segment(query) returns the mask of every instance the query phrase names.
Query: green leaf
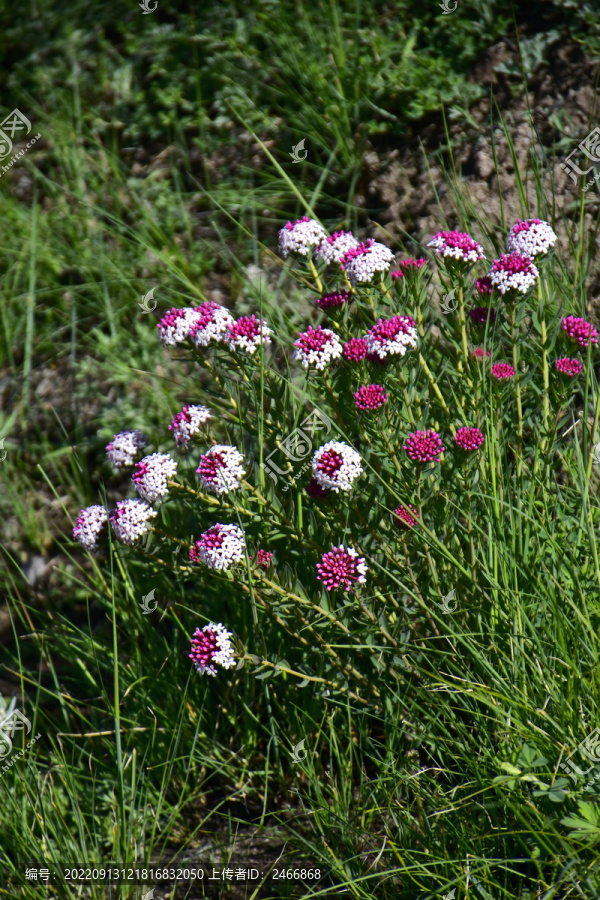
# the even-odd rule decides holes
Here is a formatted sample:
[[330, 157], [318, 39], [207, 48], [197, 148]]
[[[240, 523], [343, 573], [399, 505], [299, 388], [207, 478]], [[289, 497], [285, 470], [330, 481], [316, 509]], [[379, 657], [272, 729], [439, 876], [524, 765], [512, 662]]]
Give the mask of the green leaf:
[[512, 775], [522, 775], [522, 770], [510, 763], [506, 762], [501, 762], [500, 767], [505, 771]]
[[571, 829], [571, 836], [577, 838], [593, 842], [600, 841], [600, 814], [596, 805], [590, 802], [584, 801], [578, 801], [578, 808], [580, 815], [567, 816], [561, 820], [561, 823]]

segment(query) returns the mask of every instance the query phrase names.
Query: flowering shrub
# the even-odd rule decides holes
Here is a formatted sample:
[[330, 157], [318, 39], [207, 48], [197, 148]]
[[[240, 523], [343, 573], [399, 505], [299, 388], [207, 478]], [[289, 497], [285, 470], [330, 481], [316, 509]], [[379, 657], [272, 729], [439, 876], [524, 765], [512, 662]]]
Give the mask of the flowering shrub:
[[[188, 380], [178, 402], [186, 404], [164, 426], [159, 451], [138, 459], [150, 440], [137, 430], [118, 433], [106, 449], [115, 468], [132, 467], [131, 485], [142, 499], [121, 499], [112, 512], [97, 504], [81, 511], [73, 533], [84, 549], [97, 554], [107, 542], [109, 521], [114, 542], [173, 568], [183, 582], [230, 586], [236, 599], [219, 612], [220, 623], [195, 628], [190, 656], [199, 672], [226, 678], [228, 668], [258, 665], [260, 672], [287, 671], [324, 691], [346, 693], [354, 702], [379, 705], [382, 690], [368, 672], [371, 665], [401, 672], [419, 655], [419, 642], [440, 633], [431, 612], [416, 632], [403, 611], [415, 603], [429, 607], [446, 591], [471, 599], [495, 583], [484, 548], [472, 538], [476, 523], [486, 521], [485, 495], [496, 491], [497, 460], [501, 458], [517, 484], [526, 465], [542, 475], [576, 384], [598, 339], [594, 325], [566, 311], [549, 340], [541, 283], [555, 240], [551, 227], [537, 218], [517, 223], [508, 236], [507, 249], [485, 274], [487, 252], [468, 232], [441, 231], [426, 244], [431, 256], [394, 262], [393, 251], [372, 239], [362, 240], [343, 230], [329, 236], [318, 221], [305, 216], [279, 230], [280, 254], [312, 302], [302, 331], [267, 326], [259, 310], [236, 320], [228, 308], [210, 301], [193, 308], [171, 309], [158, 323], [159, 340], [167, 353], [176, 347], [208, 375], [206, 391], [197, 379]], [[295, 661], [282, 663], [277, 640], [258, 658], [254, 635], [241, 611], [246, 605], [286, 630]], [[441, 327], [441, 355], [430, 339], [435, 313], [425, 298], [437, 263], [442, 292], [451, 289], [459, 301]], [[523, 335], [540, 330], [535, 353], [523, 361]], [[466, 309], [465, 296], [493, 295], [494, 306]], [[581, 347], [581, 359], [558, 355], [560, 346]], [[173, 560], [182, 547], [187, 559]], [[372, 649], [384, 657], [375, 665]]]

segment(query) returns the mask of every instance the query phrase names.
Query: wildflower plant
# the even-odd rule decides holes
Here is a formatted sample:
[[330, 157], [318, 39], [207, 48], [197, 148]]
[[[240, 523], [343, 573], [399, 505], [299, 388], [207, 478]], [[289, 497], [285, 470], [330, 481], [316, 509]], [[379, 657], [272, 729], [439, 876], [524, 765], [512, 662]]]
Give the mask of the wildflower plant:
[[[277, 619], [304, 646], [299, 629], [309, 629], [313, 652], [302, 652], [294, 667], [309, 680], [324, 672], [330, 689], [345, 692], [359, 703], [379, 703], [380, 689], [350, 662], [351, 654], [370, 655], [364, 628], [383, 653], [395, 654], [411, 640], [399, 616], [398, 589], [406, 602], [424, 602], [441, 580], [492, 596], [498, 582], [472, 538], [479, 502], [473, 491], [474, 479], [491, 491], [500, 456], [510, 452], [517, 479], [526, 464], [542, 474], [568, 398], [568, 384], [584, 370], [585, 360], [555, 355], [556, 390], [551, 390], [548, 371], [527, 380], [518, 351], [527, 319], [536, 305], [535, 288], [542, 276], [528, 250], [546, 267], [554, 242], [549, 224], [536, 220], [518, 223], [508, 236], [508, 253], [487, 264], [492, 254], [467, 231], [440, 231], [423, 246], [424, 257], [405, 260], [393, 269], [394, 251], [381, 243], [340, 230], [330, 235], [316, 219], [305, 216], [279, 230], [279, 250], [291, 274], [312, 299], [310, 319], [299, 333], [265, 324], [261, 308], [236, 320], [228, 307], [212, 303], [172, 309], [158, 324], [159, 340], [167, 353], [178, 347], [207, 374], [221, 394], [220, 413], [215, 410], [215, 396], [190, 383], [179, 399], [185, 405], [165, 427], [160, 450], [135, 463], [131, 484], [142, 500], [121, 499], [113, 512], [96, 505], [82, 511], [74, 533], [84, 547], [96, 552], [110, 521], [116, 541], [140, 550], [144, 533], [158, 534], [167, 559], [180, 546], [186, 548], [188, 563], [178, 567], [182, 577], [232, 581], [240, 602]], [[437, 260], [442, 286], [460, 294], [456, 320], [444, 337], [445, 370], [453, 389], [444, 393], [428, 331], [433, 314], [425, 299]], [[554, 317], [555, 335], [585, 350], [598, 340], [594, 326], [567, 310], [562, 319]], [[122, 442], [121, 458], [130, 463], [147, 440], [138, 431], [116, 435], [109, 454]], [[252, 634], [240, 632], [231, 609], [225, 627], [235, 628], [240, 664], [255, 657]], [[495, 292], [494, 308], [475, 308], [467, 320], [464, 301], [467, 290], [477, 297]], [[346, 593], [361, 603], [354, 612], [342, 606], [333, 614], [317, 599], [324, 588], [335, 606]], [[195, 511], [187, 531], [175, 526], [190, 519], [174, 513], [180, 504]], [[198, 451], [195, 482], [185, 459], [192, 460], [190, 441]], [[524, 426], [538, 410], [542, 399], [542, 422], [534, 429]], [[278, 550], [279, 566], [273, 567], [261, 544]], [[342, 634], [352, 650], [334, 652], [333, 645]], [[450, 498], [456, 488], [463, 492], [462, 512]], [[214, 643], [217, 625], [197, 640]], [[266, 647], [267, 659], [276, 659], [278, 646]], [[484, 346], [469, 350], [468, 344], [483, 337]], [[513, 363], [487, 361], [509, 355]], [[307, 426], [312, 411], [321, 415]]]
[[[122, 496], [99, 499], [80, 513], [73, 535], [97, 563], [108, 550], [122, 561], [139, 560], [178, 588], [180, 602], [163, 620], [173, 622], [172, 653], [164, 665], [215, 691], [214, 703], [227, 691], [227, 716], [237, 690], [262, 681], [270, 729], [281, 737], [274, 708], [294, 685], [330, 711], [341, 704], [368, 722], [397, 721], [398, 709], [410, 708], [409, 721], [397, 727], [421, 766], [442, 767], [442, 757], [453, 754], [454, 703], [466, 723], [462, 738], [469, 747], [468, 771], [455, 778], [445, 769], [444, 788], [457, 789], [461, 778], [477, 779], [477, 759], [513, 759], [504, 739], [503, 699], [479, 706], [478, 683], [489, 674], [489, 661], [483, 662], [482, 636], [492, 636], [504, 698], [518, 692], [530, 718], [545, 702], [544, 678], [530, 667], [529, 648], [549, 625], [535, 597], [521, 598], [517, 584], [524, 577], [521, 550], [536, 532], [536, 566], [559, 545], [574, 565], [566, 533], [578, 523], [581, 545], [598, 531], [598, 510], [583, 498], [577, 474], [590, 482], [600, 409], [593, 366], [598, 363], [596, 316], [573, 302], [548, 227], [516, 230], [507, 247], [507, 235], [445, 230], [425, 237], [415, 258], [394, 263], [399, 250], [361, 234], [326, 228], [310, 214], [284, 225], [279, 234], [280, 264], [301, 303], [280, 313], [257, 290], [238, 319], [231, 304], [174, 307], [159, 321], [157, 345], [182, 372], [172, 407], [157, 431], [147, 427], [155, 452], [144, 457], [139, 439], [129, 453]], [[419, 709], [424, 700], [441, 711], [442, 723], [429, 743], [420, 743]], [[588, 591], [600, 590], [600, 567], [594, 542], [588, 542], [583, 580]], [[552, 523], [531, 510], [552, 510], [559, 505], [569, 528]], [[458, 302], [442, 317], [438, 301], [452, 290]], [[549, 580], [540, 587], [557, 607], [559, 589]], [[580, 408], [588, 410], [585, 432], [571, 426]], [[408, 775], [402, 790], [412, 797], [424, 791]], [[347, 857], [358, 854], [359, 839], [348, 836]], [[492, 780], [481, 790], [500, 791], [503, 785]], [[532, 497], [527, 515], [520, 505], [522, 496]]]

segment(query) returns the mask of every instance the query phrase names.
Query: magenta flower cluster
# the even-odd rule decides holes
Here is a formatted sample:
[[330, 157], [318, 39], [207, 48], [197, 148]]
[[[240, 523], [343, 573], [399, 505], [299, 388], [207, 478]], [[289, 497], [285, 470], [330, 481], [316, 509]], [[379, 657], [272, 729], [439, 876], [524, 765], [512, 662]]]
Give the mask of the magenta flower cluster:
[[491, 294], [493, 287], [491, 279], [489, 276], [485, 276], [476, 280], [476, 290], [483, 296]]
[[493, 307], [477, 307], [469, 310], [469, 316], [474, 323], [478, 325], [484, 325], [489, 318], [490, 323], [493, 323], [496, 319], [496, 313]]
[[386, 403], [389, 396], [380, 385], [363, 385], [355, 394], [355, 400], [357, 408], [364, 410], [374, 410], [380, 407]]
[[502, 380], [514, 378], [515, 374], [515, 369], [511, 365], [504, 363], [497, 363], [491, 366], [491, 374], [498, 380]]
[[364, 338], [353, 338], [344, 345], [343, 352], [345, 358], [351, 362], [360, 362], [366, 358], [368, 351], [368, 341]]
[[262, 549], [259, 549], [257, 553], [257, 565], [262, 567], [266, 569], [270, 568], [272, 561], [273, 553]]
[[317, 299], [317, 305], [322, 309], [332, 309], [341, 307], [353, 300], [352, 295], [347, 291], [338, 291], [336, 292], [328, 293]]
[[585, 366], [578, 360], [573, 358], [564, 357], [557, 360], [555, 365], [558, 372], [569, 377], [574, 377], [580, 374]]
[[589, 322], [579, 317], [569, 316], [562, 319], [562, 329], [566, 334], [568, 338], [583, 347], [587, 347], [589, 342], [594, 343], [598, 343], [598, 332]]
[[408, 258], [398, 263], [399, 269], [390, 272], [390, 276], [392, 280], [397, 280], [414, 275], [424, 266], [425, 266], [427, 261], [423, 258]]
[[314, 499], [323, 499], [328, 496], [329, 492], [326, 488], [322, 487], [314, 476], [311, 478], [306, 490], [309, 496]]
[[429, 429], [425, 431], [417, 431], [409, 435], [403, 448], [412, 460], [421, 463], [439, 461], [441, 453], [446, 449], [442, 444], [439, 434], [433, 430]]
[[458, 447], [463, 450], [469, 452], [479, 449], [484, 442], [484, 436], [480, 429], [476, 427], [462, 427], [457, 430], [455, 441]]
[[414, 517], [411, 513], [402, 507], [400, 507], [394, 510], [394, 524], [400, 529], [413, 528], [417, 523], [417, 510], [410, 504], [408, 504], [408, 508], [416, 515]]

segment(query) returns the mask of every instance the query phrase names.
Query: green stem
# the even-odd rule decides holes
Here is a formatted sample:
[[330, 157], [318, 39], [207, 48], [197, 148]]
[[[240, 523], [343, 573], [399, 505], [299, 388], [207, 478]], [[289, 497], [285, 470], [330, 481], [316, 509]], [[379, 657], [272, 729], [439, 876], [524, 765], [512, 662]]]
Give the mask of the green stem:
[[515, 371], [514, 381], [517, 407], [518, 425], [517, 473], [519, 478], [521, 476], [522, 466], [523, 434], [523, 420], [521, 394], [519, 364], [518, 344], [516, 314], [516, 299], [513, 299], [512, 304], [511, 333], [512, 355], [513, 367]]
[[468, 348], [467, 337], [466, 322], [464, 306], [464, 298], [462, 282], [458, 288], [459, 302], [459, 315], [461, 331], [462, 345], [465, 366], [468, 365]]
[[471, 505], [471, 496], [469, 470], [468, 469], [469, 463], [467, 460], [464, 479], [465, 480], [467, 515], [467, 529], [469, 538], [470, 552], [470, 560], [471, 576], [474, 584], [476, 583], [475, 570], [475, 554], [472, 528]]
[[309, 258], [309, 265], [316, 285], [319, 292], [322, 293], [323, 289], [323, 286], [313, 261]]
[[592, 435], [592, 443], [587, 464], [587, 484], [590, 484], [591, 475], [594, 453], [595, 443], [599, 420], [600, 414], [600, 394], [597, 400]]
[[543, 409], [544, 435], [541, 442], [541, 448], [543, 452], [547, 444], [547, 438], [548, 424], [550, 415], [549, 392], [549, 372], [547, 350], [547, 332], [543, 302], [542, 285], [540, 276], [537, 283], [538, 295], [538, 315], [540, 320], [541, 330], [542, 359], [544, 391], [543, 392]]
[[429, 380], [429, 382], [434, 391], [446, 414], [449, 416], [450, 413], [439, 387], [426, 362], [421, 353], [419, 353], [419, 362], [422, 368]]

